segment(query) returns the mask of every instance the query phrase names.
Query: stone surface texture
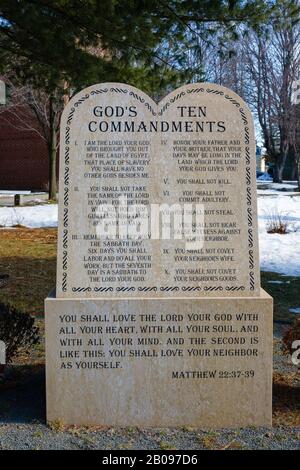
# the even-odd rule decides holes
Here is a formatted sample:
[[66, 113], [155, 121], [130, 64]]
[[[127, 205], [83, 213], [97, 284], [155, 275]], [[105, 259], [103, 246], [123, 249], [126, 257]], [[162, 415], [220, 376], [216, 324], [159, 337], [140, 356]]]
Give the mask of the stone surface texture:
[[[259, 425], [271, 426], [272, 382], [272, 300], [263, 290], [258, 298], [158, 299], [60, 299], [50, 298], [46, 300], [47, 406], [47, 421], [59, 420], [67, 424], [122, 426], [182, 426], [186, 425], [218, 428], [232, 426]], [[78, 353], [77, 358], [60, 358], [60, 351], [65, 352], [70, 348], [61, 346], [61, 340], [66, 341], [72, 337], [83, 343], [71, 348]], [[103, 350], [106, 357], [84, 357], [83, 351]], [[148, 344], [152, 338], [158, 338], [158, 344]], [[92, 315], [94, 321], [86, 321], [88, 315]], [[185, 344], [175, 344], [179, 337]], [[117, 351], [124, 351], [125, 357], [119, 356]], [[83, 330], [87, 326], [98, 330]], [[145, 345], [137, 344], [141, 339], [145, 341]], [[135, 351], [144, 355], [140, 357], [135, 356]], [[155, 316], [151, 322], [149, 315]], [[115, 351], [112, 358], [110, 352]]]

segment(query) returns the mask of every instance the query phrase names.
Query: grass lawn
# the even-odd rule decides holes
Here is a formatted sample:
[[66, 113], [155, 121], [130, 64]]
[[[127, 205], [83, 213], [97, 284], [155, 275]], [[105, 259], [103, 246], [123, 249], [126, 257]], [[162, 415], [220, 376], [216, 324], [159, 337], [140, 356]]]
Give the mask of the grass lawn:
[[44, 299], [55, 285], [56, 269], [56, 251], [57, 229], [36, 229], [16, 228], [18, 229], [0, 230], [0, 274], [9, 274], [9, 280], [8, 284], [0, 289], [0, 302], [9, 303], [21, 310], [38, 317], [43, 317], [44, 313]]
[[283, 275], [272, 272], [261, 272], [261, 282], [262, 288], [266, 290], [274, 299], [274, 321], [286, 323], [292, 323], [297, 318], [297, 314], [289, 312], [290, 308], [300, 307], [300, 277], [283, 276]]
[[[9, 283], [4, 287], [0, 288], [0, 302], [11, 303], [16, 307], [39, 318], [43, 318], [44, 308], [44, 299], [55, 285], [56, 271], [56, 251], [57, 229], [35, 229], [17, 228], [6, 230], [0, 230], [0, 274], [10, 274]], [[284, 276], [269, 272], [262, 272], [262, 286], [274, 299], [274, 317], [275, 321], [292, 322], [296, 315], [289, 312], [289, 308], [300, 307], [300, 278]]]

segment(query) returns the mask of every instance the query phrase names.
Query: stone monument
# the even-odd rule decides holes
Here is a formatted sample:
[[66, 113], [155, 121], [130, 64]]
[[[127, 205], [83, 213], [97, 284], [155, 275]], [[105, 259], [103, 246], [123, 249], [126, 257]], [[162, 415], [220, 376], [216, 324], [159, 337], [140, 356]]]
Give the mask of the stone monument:
[[58, 249], [56, 293], [45, 300], [46, 333], [47, 420], [59, 420], [67, 424], [137, 426], [180, 426], [187, 425], [217, 427], [271, 424], [272, 362], [272, 298], [260, 288], [256, 195], [255, 144], [252, 115], [243, 100], [229, 89], [209, 83], [190, 84], [173, 91], [158, 104], [141, 91], [131, 86], [118, 83], [104, 83], [89, 87], [76, 95], [66, 106], [61, 120]]

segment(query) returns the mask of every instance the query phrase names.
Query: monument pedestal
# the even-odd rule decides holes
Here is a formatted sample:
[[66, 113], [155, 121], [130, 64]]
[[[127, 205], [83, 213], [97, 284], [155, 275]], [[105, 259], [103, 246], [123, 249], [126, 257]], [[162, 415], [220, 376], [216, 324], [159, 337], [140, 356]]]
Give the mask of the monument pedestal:
[[167, 426], [199, 426], [220, 428], [234, 426], [271, 425], [272, 365], [272, 298], [262, 289], [259, 297], [205, 298], [97, 298], [73, 299], [48, 297], [45, 302], [46, 328], [47, 418], [49, 422], [59, 420], [65, 424], [156, 427]]

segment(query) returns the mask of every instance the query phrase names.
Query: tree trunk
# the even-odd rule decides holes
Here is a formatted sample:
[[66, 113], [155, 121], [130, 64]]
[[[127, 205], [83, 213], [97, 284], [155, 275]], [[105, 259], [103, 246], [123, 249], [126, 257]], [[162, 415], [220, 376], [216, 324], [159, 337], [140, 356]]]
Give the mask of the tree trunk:
[[57, 139], [56, 132], [53, 125], [51, 136], [51, 144], [49, 152], [49, 199], [54, 200], [56, 200], [57, 194], [57, 185], [56, 166], [56, 162], [57, 150], [56, 145]]
[[280, 148], [280, 153], [276, 159], [275, 162], [273, 181], [275, 183], [282, 183], [283, 177], [283, 173], [288, 154], [289, 150], [289, 145], [287, 139], [281, 139]]
[[50, 112], [50, 132], [49, 155], [49, 200], [56, 200], [57, 194], [57, 182], [56, 167], [57, 145], [57, 135], [55, 127], [54, 120], [53, 105], [51, 97], [49, 102]]
[[281, 161], [277, 160], [275, 161], [273, 177], [273, 182], [276, 183], [282, 183], [282, 178], [284, 166], [284, 164], [283, 164], [281, 159], [280, 159]]

